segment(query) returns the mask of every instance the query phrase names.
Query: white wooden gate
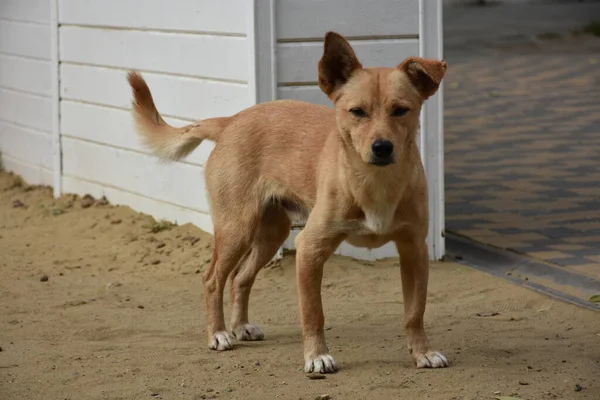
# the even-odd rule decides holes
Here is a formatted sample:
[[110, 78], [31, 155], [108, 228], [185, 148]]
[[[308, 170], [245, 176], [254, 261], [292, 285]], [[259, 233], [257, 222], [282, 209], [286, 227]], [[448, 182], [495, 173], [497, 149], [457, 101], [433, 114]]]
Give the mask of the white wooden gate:
[[[328, 99], [318, 90], [316, 65], [322, 51], [322, 39], [326, 31], [335, 30], [349, 38], [365, 66], [394, 66], [411, 54], [441, 59], [441, 0], [379, 0], [374, 3], [357, 0], [173, 0], [167, 5], [161, 0], [3, 0], [0, 4], [0, 150], [5, 168], [21, 174], [29, 182], [53, 185], [56, 195], [66, 192], [106, 195], [111, 202], [128, 205], [139, 211], [183, 223], [191, 222], [208, 232], [212, 231], [203, 179], [203, 166], [213, 144], [205, 143], [185, 161], [161, 166], [139, 143], [130, 118], [130, 92], [125, 80], [126, 69], [136, 68], [142, 71], [155, 95], [158, 107], [171, 123], [181, 125], [200, 118], [229, 115], [258, 102], [284, 98], [328, 104]], [[431, 221], [429, 242], [433, 259], [444, 255], [443, 224], [443, 182], [442, 95], [438, 94], [429, 100], [423, 112], [421, 148], [429, 181]], [[339, 253], [361, 258], [376, 258], [396, 255], [393, 245], [369, 252], [342, 244]]]

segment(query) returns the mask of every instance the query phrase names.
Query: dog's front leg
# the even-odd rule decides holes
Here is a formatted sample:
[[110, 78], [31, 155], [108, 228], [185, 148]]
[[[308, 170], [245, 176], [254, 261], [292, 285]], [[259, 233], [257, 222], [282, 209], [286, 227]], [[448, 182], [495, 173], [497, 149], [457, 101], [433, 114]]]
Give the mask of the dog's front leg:
[[437, 368], [449, 366], [447, 358], [442, 354], [431, 349], [424, 328], [424, 315], [426, 303], [429, 269], [429, 259], [427, 245], [424, 241], [417, 243], [410, 241], [397, 241], [396, 245], [401, 257], [401, 272], [405, 315], [404, 320], [408, 348], [418, 368]]
[[308, 373], [313, 372], [326, 373], [335, 372], [337, 368], [334, 359], [328, 352], [324, 332], [324, 316], [321, 295], [321, 287], [324, 263], [335, 250], [342, 241], [342, 237], [324, 237], [321, 232], [312, 229], [308, 222], [306, 227], [295, 239], [296, 249], [297, 278], [302, 322], [304, 345], [305, 371]]

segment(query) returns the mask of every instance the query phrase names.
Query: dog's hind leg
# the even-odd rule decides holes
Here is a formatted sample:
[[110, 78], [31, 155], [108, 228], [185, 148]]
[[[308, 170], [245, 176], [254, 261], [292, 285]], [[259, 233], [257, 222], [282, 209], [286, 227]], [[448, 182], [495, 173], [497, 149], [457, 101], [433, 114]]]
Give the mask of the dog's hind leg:
[[256, 228], [254, 238], [250, 252], [244, 257], [236, 269], [230, 276], [232, 312], [231, 321], [232, 334], [239, 340], [246, 341], [262, 340], [264, 336], [261, 330], [254, 325], [249, 323], [248, 312], [250, 291], [258, 273], [274, 256], [289, 234], [291, 226], [291, 222], [285, 211], [278, 204], [268, 207], [263, 213], [260, 222]]
[[229, 275], [246, 253], [250, 251], [254, 233], [254, 223], [241, 223], [218, 228], [215, 224], [215, 244], [211, 263], [204, 275], [204, 284], [207, 312], [206, 316], [207, 324], [208, 347], [214, 350], [229, 350], [233, 348], [231, 338], [226, 329], [223, 310], [223, 292]]

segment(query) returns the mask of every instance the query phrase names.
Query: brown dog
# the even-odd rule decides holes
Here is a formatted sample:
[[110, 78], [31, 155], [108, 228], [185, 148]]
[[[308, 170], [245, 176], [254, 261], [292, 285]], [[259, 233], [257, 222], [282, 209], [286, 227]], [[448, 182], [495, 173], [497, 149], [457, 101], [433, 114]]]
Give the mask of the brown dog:
[[156, 110], [149, 88], [138, 73], [131, 71], [128, 77], [134, 96], [133, 109], [139, 133], [156, 155], [167, 160], [177, 160], [186, 156], [206, 138], [217, 143], [206, 164], [205, 176], [214, 227], [215, 247], [211, 264], [204, 276], [207, 316], [208, 346], [215, 350], [232, 350], [232, 340], [226, 329], [223, 310], [223, 293], [228, 277], [231, 285], [232, 333], [239, 340], [262, 340], [264, 334], [248, 320], [249, 294], [257, 273], [275, 254], [289, 234], [292, 216], [307, 216], [306, 226], [296, 239], [296, 262], [304, 344], [305, 371], [327, 373], [337, 369], [325, 343], [321, 287], [324, 264], [343, 240], [357, 246], [377, 248], [393, 240], [401, 256], [401, 271], [405, 313], [404, 320], [409, 351], [418, 367], [446, 367], [449, 363], [444, 356], [430, 348], [423, 322], [427, 293], [429, 260], [426, 239], [428, 227], [428, 205], [426, 180], [416, 141], [422, 103], [436, 92], [446, 70], [446, 62], [409, 57], [396, 68], [363, 68], [350, 45], [341, 35], [331, 32], [325, 36], [324, 53], [318, 65], [319, 86], [333, 102], [335, 109], [296, 101], [281, 100], [255, 105], [231, 117], [207, 119], [181, 128], [169, 126]]

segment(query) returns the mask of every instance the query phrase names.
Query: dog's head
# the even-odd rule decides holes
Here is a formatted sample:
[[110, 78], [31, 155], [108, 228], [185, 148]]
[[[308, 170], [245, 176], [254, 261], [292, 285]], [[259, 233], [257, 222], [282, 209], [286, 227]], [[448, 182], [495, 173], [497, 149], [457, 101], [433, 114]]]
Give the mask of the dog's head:
[[440, 83], [445, 74], [447, 67], [446, 62], [414, 57], [408, 58], [395, 68], [363, 68], [349, 43], [340, 34], [330, 32], [325, 35], [324, 52], [318, 66], [320, 88], [334, 103], [338, 128], [343, 140], [365, 163], [382, 166], [394, 163], [401, 155], [408, 142], [414, 140], [419, 124], [419, 115], [423, 102], [437, 91]]

